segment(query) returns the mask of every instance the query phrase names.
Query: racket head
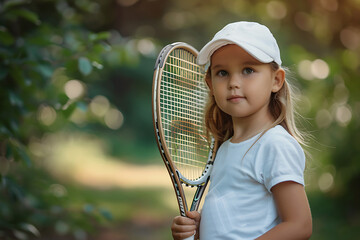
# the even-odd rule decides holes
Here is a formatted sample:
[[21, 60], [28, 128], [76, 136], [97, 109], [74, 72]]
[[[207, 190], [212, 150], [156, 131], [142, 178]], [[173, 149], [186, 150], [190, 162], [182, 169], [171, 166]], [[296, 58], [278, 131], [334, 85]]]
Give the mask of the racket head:
[[162, 154], [166, 156], [173, 168], [180, 173], [182, 181], [190, 185], [199, 185], [204, 175], [204, 171], [208, 163], [210, 147], [210, 142], [207, 136], [204, 121], [204, 115], [205, 107], [208, 97], [208, 87], [206, 86], [205, 79], [204, 67], [197, 65], [196, 60], [198, 51], [191, 46], [185, 43], [176, 43], [166, 46], [160, 53], [155, 67], [153, 91], [153, 107], [155, 128], [157, 129], [158, 141], [160, 141], [163, 147]]

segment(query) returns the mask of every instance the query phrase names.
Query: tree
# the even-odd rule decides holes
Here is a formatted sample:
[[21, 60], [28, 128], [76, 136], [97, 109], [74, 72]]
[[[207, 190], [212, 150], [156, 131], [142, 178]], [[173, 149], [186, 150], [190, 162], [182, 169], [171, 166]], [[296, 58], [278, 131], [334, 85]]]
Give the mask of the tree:
[[[90, 81], [92, 75], [103, 68], [104, 55], [111, 49], [107, 41], [110, 36], [109, 32], [90, 32], [82, 23], [84, 13], [91, 14], [99, 10], [96, 1], [86, 0], [73, 2], [60, 0], [46, 1], [8, 0], [0, 4], [0, 81], [1, 85], [0, 94], [0, 159], [1, 181], [0, 194], [1, 198], [0, 207], [0, 239], [26, 239], [30, 236], [40, 236], [38, 228], [45, 228], [53, 225], [56, 219], [62, 219], [70, 224], [75, 234], [82, 234], [83, 229], [88, 229], [91, 224], [82, 213], [70, 214], [69, 209], [63, 209], [64, 201], [55, 197], [53, 191], [43, 190], [49, 188], [51, 178], [41, 169], [34, 167], [28, 153], [28, 144], [31, 138], [40, 138], [44, 133], [58, 130], [68, 124], [67, 120], [75, 108], [86, 108], [89, 101], [86, 92], [86, 81]], [[109, 217], [109, 212], [101, 211], [105, 217]], [[61, 226], [57, 226], [60, 232]]]

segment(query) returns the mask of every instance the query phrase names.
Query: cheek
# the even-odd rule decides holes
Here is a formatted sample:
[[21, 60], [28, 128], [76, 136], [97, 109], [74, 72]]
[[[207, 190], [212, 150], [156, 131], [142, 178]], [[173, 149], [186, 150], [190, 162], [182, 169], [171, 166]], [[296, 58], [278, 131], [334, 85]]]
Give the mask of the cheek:
[[213, 91], [213, 95], [215, 99], [215, 100], [218, 104], [221, 98], [222, 98], [222, 94], [218, 91], [214, 90], [216, 91]]
[[218, 89], [216, 90], [213, 89], [212, 93], [214, 97], [216, 104], [221, 108], [222, 105], [226, 98], [226, 94]]
[[214, 81], [213, 80], [211, 85], [212, 85], [211, 91], [214, 96], [219, 95], [223, 94], [222, 93], [222, 85], [218, 82]]
[[270, 84], [268, 84], [263, 82], [261, 83], [256, 84], [252, 84], [244, 85], [243, 88], [244, 92], [245, 92], [248, 99], [252, 99], [254, 101], [264, 101], [268, 99], [270, 99], [271, 91], [272, 88], [271, 88]]

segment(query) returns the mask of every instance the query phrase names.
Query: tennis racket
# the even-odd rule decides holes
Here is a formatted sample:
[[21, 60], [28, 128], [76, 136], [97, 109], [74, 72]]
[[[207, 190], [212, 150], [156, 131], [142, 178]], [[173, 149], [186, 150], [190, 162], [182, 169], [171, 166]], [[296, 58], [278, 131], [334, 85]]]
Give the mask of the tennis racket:
[[[197, 65], [196, 60], [198, 53], [196, 49], [185, 43], [173, 43], [163, 48], [156, 61], [153, 82], [153, 120], [156, 137], [160, 153], [170, 175], [177, 199], [181, 216], [186, 216], [186, 212], [197, 210], [208, 182], [213, 164], [214, 148], [215, 142], [207, 137], [204, 121], [204, 111], [208, 96], [208, 89], [205, 82], [204, 67]], [[183, 187], [197, 187], [191, 204], [188, 208]], [[186, 239], [187, 240], [194, 239], [194, 236]]]

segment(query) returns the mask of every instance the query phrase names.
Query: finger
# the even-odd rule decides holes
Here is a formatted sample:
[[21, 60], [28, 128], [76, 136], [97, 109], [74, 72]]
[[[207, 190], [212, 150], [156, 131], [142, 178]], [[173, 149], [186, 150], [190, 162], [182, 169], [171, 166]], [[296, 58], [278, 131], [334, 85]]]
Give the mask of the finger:
[[182, 240], [194, 235], [195, 233], [195, 231], [191, 231], [193, 232], [180, 232], [182, 233], [173, 232], [173, 234], [172, 234], [174, 239]]
[[173, 223], [171, 227], [171, 230], [174, 232], [194, 232], [192, 231], [196, 230], [197, 226], [195, 224], [189, 225], [179, 225], [175, 223]]
[[178, 232], [188, 232], [196, 230], [196, 225], [181, 225], [173, 224], [171, 227], [172, 230]]
[[194, 220], [188, 217], [176, 216], [178, 217], [175, 217], [173, 222], [178, 225], [194, 225], [196, 224]]
[[200, 222], [199, 221], [201, 217], [200, 213], [197, 211], [188, 211], [186, 214], [188, 218], [190, 218], [196, 221], [196, 222]]

